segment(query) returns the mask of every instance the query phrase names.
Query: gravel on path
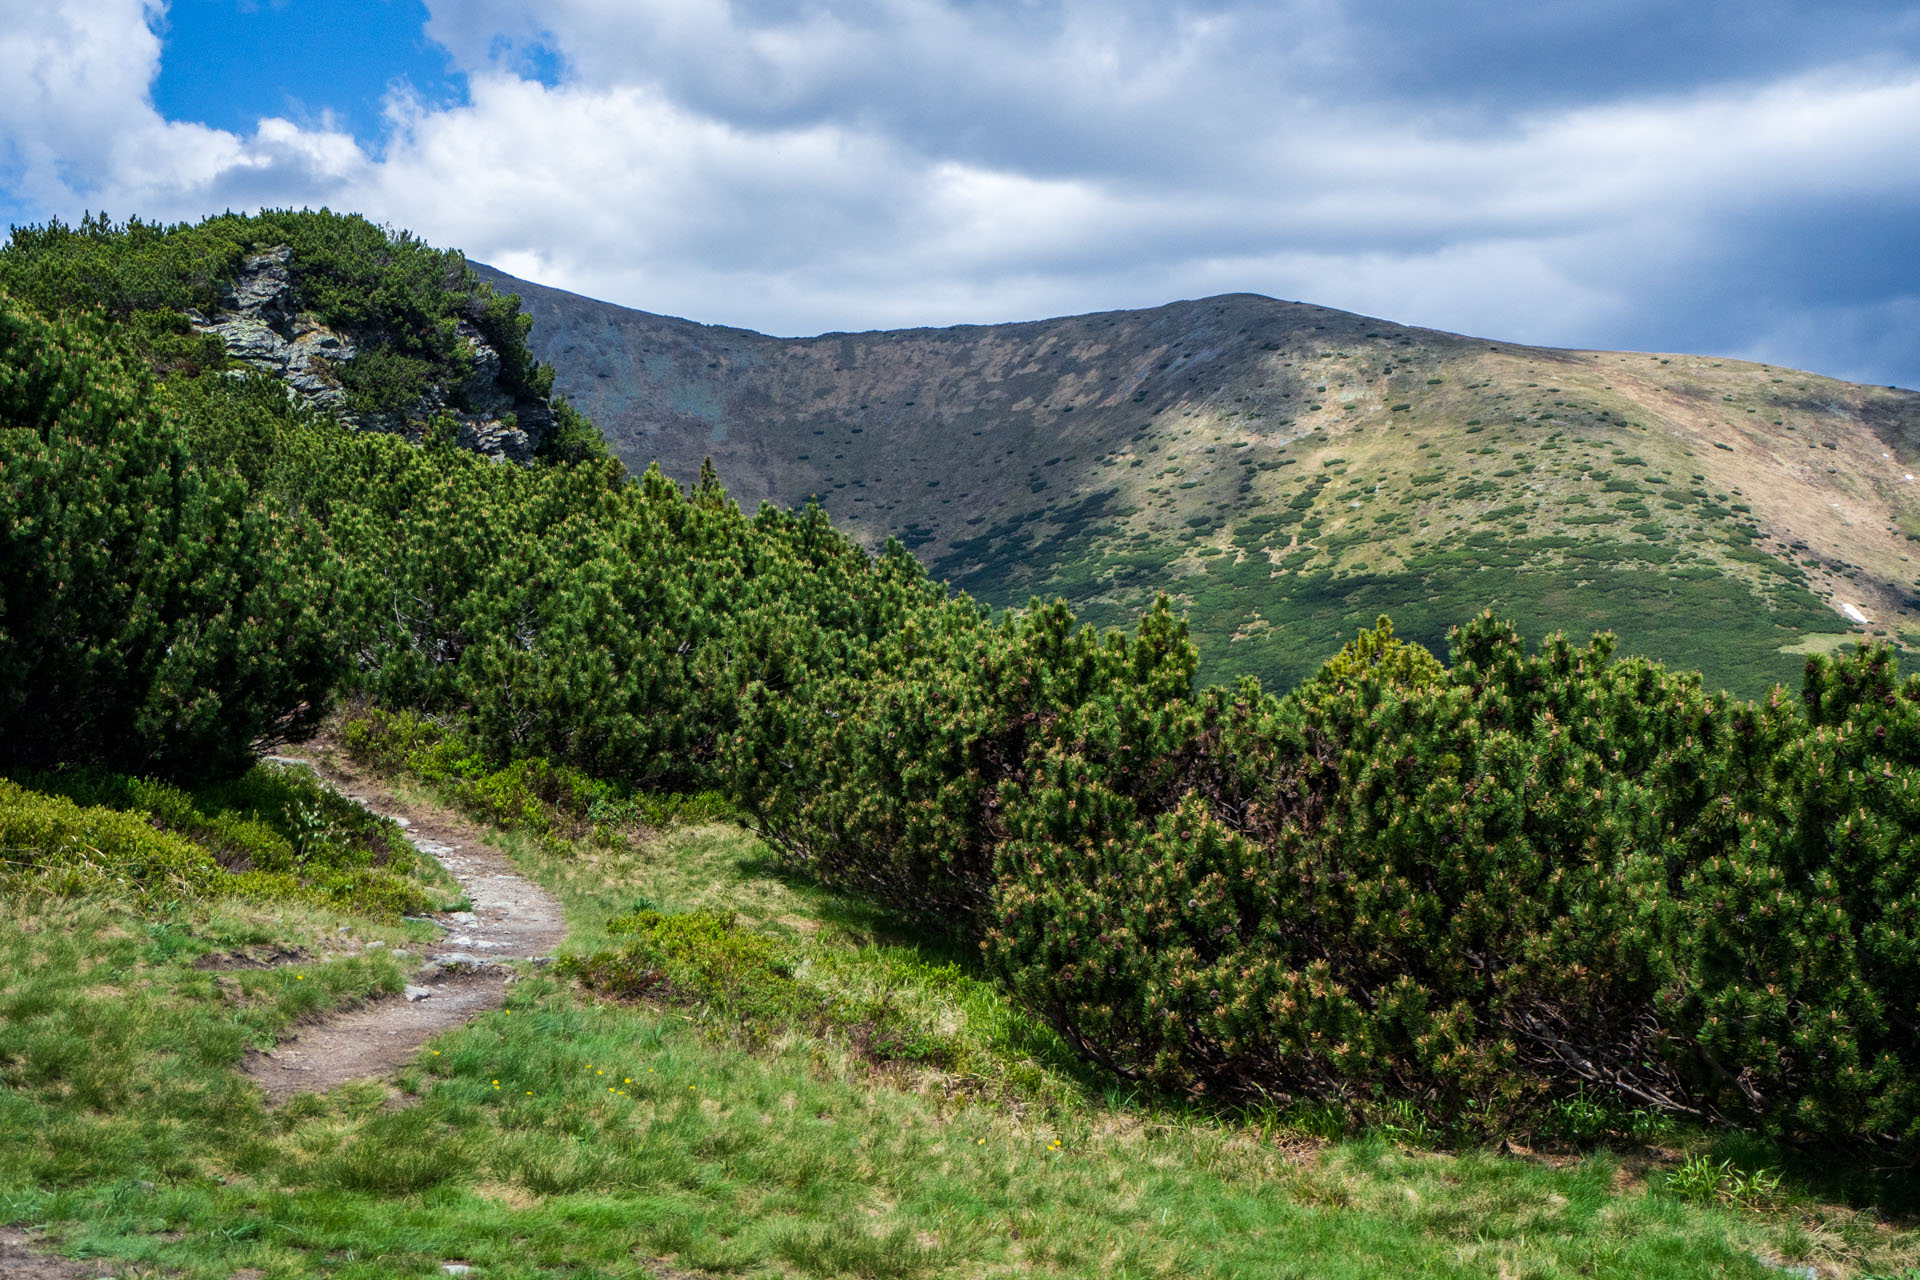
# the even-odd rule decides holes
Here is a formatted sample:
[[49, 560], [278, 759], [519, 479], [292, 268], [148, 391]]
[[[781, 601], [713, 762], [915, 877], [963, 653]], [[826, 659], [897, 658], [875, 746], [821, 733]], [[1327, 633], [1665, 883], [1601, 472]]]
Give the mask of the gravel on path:
[[425, 963], [410, 980], [406, 991], [302, 1028], [270, 1050], [250, 1052], [242, 1071], [265, 1088], [270, 1104], [277, 1105], [298, 1094], [324, 1092], [346, 1081], [389, 1074], [409, 1062], [428, 1039], [503, 1004], [515, 971], [504, 962], [545, 956], [562, 939], [565, 929], [563, 910], [555, 897], [518, 873], [503, 852], [486, 844], [486, 829], [441, 806], [404, 801], [381, 779], [358, 769], [321, 742], [307, 754], [273, 757], [277, 762], [309, 766], [324, 782], [378, 814], [399, 820], [414, 846], [446, 867], [467, 895], [472, 910], [440, 915], [447, 936], [425, 950]]

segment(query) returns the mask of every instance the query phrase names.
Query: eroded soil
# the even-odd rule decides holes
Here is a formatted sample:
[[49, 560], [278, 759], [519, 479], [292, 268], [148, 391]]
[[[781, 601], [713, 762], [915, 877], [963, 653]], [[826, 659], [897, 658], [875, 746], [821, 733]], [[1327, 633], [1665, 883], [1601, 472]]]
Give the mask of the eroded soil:
[[112, 1267], [102, 1263], [88, 1265], [37, 1251], [38, 1238], [26, 1229], [0, 1226], [0, 1278], [7, 1280], [90, 1280], [111, 1273]]

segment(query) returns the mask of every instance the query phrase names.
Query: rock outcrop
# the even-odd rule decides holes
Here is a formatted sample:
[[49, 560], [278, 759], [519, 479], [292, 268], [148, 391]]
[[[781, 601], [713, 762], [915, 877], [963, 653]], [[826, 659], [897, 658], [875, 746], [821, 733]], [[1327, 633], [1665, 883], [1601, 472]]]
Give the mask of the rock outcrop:
[[288, 246], [278, 246], [246, 257], [213, 315], [188, 314], [197, 329], [220, 337], [232, 358], [282, 379], [291, 397], [319, 411], [332, 413], [351, 429], [389, 432], [418, 440], [429, 422], [442, 413], [451, 413], [458, 424], [458, 444], [501, 461], [527, 462], [552, 424], [552, 411], [545, 403], [517, 397], [503, 384], [501, 355], [476, 326], [462, 319], [456, 332], [467, 348], [471, 373], [457, 385], [433, 385], [402, 410], [357, 410], [340, 374], [362, 347], [351, 334], [331, 328], [300, 307]]

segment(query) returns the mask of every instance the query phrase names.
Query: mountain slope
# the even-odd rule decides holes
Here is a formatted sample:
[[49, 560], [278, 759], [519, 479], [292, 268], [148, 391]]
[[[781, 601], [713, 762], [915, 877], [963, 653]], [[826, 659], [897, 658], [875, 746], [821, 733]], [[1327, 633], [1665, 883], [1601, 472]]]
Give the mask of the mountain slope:
[[1402, 633], [1439, 646], [1447, 626], [1489, 606], [1529, 631], [1615, 629], [1624, 647], [1703, 670], [1710, 681], [1747, 694], [1796, 675], [1801, 653], [1860, 633], [1920, 630], [1913, 555], [1920, 537], [1920, 396], [1751, 363], [1683, 356], [1555, 350], [1479, 340], [1246, 294], [1030, 323], [781, 338], [632, 311], [479, 269], [535, 318], [528, 344], [633, 469], [654, 461], [685, 483], [708, 454], [740, 501], [793, 504], [817, 494], [837, 522], [869, 544], [898, 534], [941, 576], [995, 604], [1061, 593], [1093, 621], [1120, 621], [1165, 587], [1186, 607], [1212, 678], [1244, 672], [1291, 684], [1378, 612], [1391, 612]]

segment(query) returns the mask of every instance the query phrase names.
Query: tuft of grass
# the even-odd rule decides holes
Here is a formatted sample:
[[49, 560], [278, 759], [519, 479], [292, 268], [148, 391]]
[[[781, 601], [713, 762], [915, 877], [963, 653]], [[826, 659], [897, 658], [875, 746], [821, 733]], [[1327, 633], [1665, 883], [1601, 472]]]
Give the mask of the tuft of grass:
[[1740, 1169], [1730, 1157], [1715, 1163], [1707, 1153], [1697, 1153], [1666, 1174], [1658, 1185], [1664, 1194], [1695, 1203], [1708, 1203], [1718, 1200], [1749, 1207], [1770, 1203], [1776, 1199], [1781, 1189], [1782, 1175], [1779, 1170], [1764, 1168]]
[[390, 919], [426, 911], [453, 892], [452, 881], [437, 864], [416, 854], [398, 827], [328, 790], [303, 770], [262, 763], [238, 778], [189, 791], [152, 780], [88, 770], [23, 775], [17, 780], [0, 779], [0, 884], [18, 893], [69, 896], [116, 894], [161, 913], [180, 901], [230, 896], [258, 901], [299, 900]]

